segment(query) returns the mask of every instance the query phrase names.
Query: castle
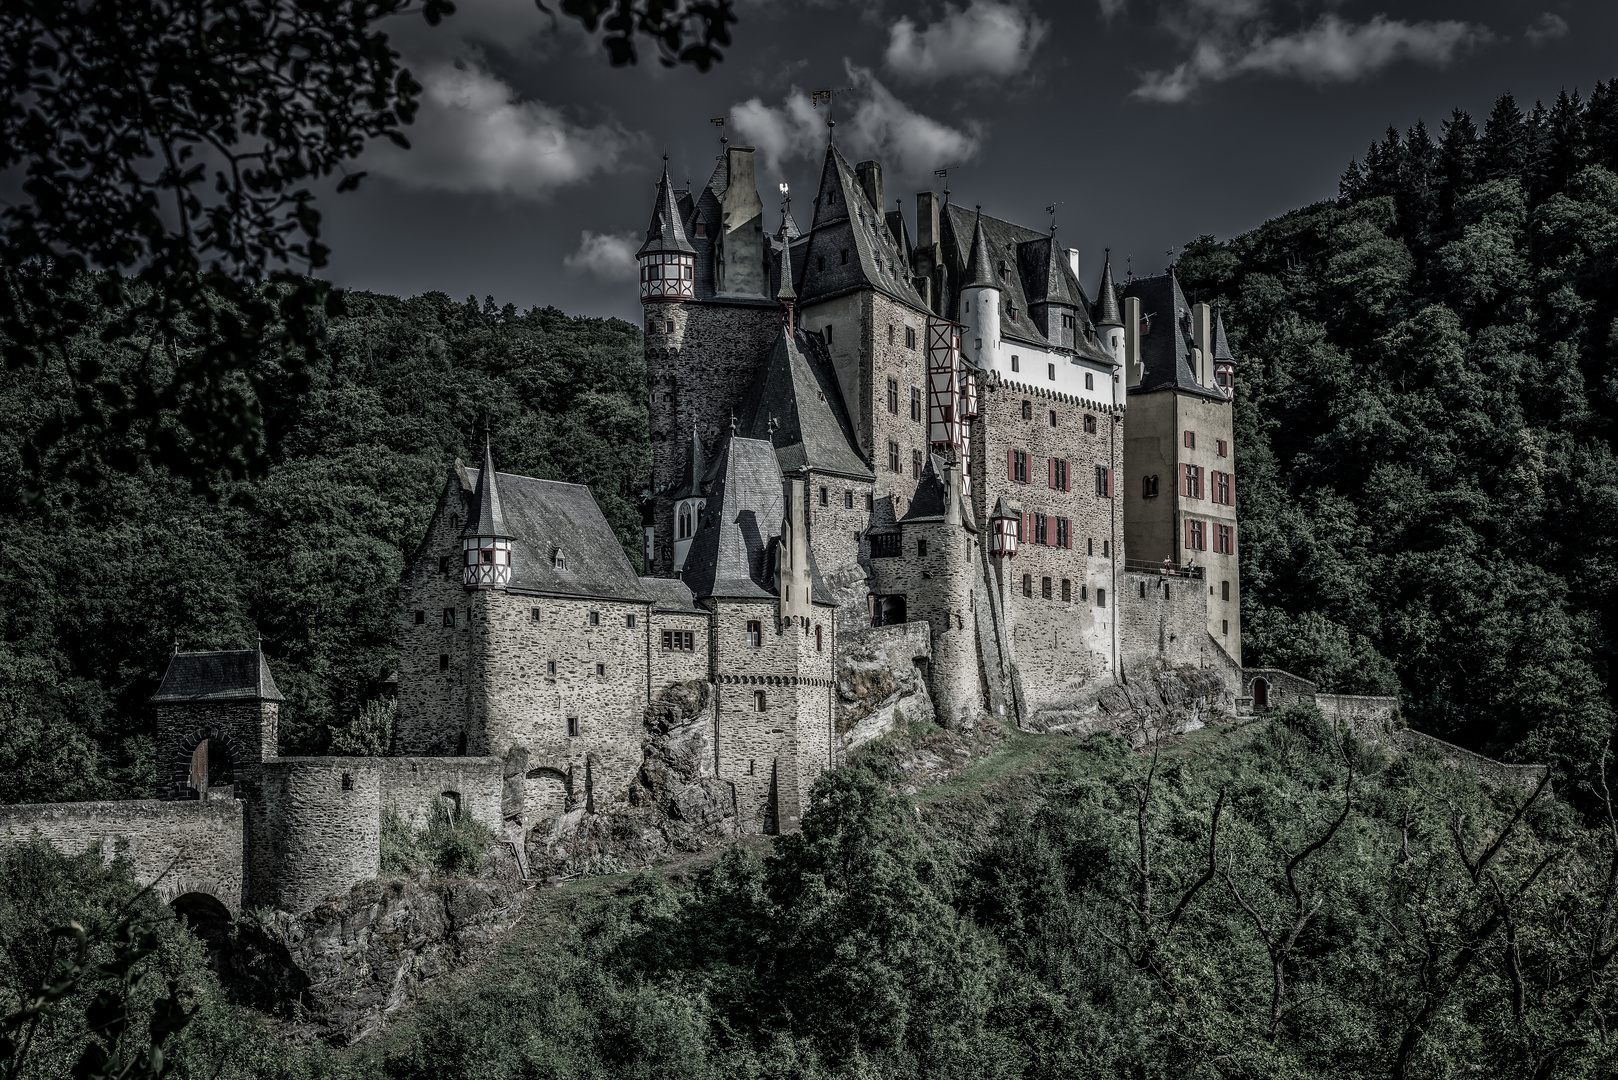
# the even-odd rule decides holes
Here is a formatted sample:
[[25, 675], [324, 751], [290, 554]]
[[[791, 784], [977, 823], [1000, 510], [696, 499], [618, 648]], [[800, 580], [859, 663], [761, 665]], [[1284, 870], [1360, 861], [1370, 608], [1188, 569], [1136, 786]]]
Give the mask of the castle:
[[751, 148], [731, 146], [702, 190], [675, 189], [664, 167], [639, 259], [654, 462], [645, 508], [645, 574], [637, 572], [586, 487], [498, 472], [490, 445], [476, 468], [453, 464], [428, 530], [400, 581], [398, 713], [390, 757], [282, 758], [276, 734], [280, 696], [262, 652], [176, 653], [153, 701], [166, 784], [155, 801], [0, 808], [0, 831], [127, 855], [145, 880], [158, 880], [165, 899], [234, 911], [249, 903], [298, 911], [379, 872], [379, 817], [387, 807], [418, 823], [437, 805], [484, 822], [522, 853], [624, 797], [641, 766], [647, 717], [672, 695], [699, 702], [705, 776], [720, 785], [736, 830], [769, 833], [794, 829], [816, 776], [842, 758], [848, 739], [836, 680], [843, 660], [895, 647], [922, 672], [938, 722], [963, 729], [990, 720], [1035, 727], [1084, 709], [1098, 691], [1173, 667], [1211, 671], [1233, 697], [1266, 692], [1243, 674], [1231, 408], [1235, 366], [1218, 313], [1187, 300], [1172, 272], [1116, 286], [1107, 261], [1087, 294], [1077, 253], [1043, 233], [920, 192], [912, 219], [885, 204], [879, 163], [849, 164], [830, 139], [808, 230], [786, 208], [767, 234]]

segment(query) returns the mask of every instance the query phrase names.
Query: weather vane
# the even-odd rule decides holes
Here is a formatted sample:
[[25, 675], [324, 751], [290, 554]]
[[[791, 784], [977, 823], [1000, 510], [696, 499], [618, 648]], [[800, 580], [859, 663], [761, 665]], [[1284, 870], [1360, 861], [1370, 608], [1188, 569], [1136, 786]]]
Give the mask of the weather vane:
[[949, 173], [959, 168], [959, 166], [950, 166], [934, 170], [934, 176], [944, 180], [944, 186], [943, 191], [945, 204], [949, 202], [950, 190], [948, 183]]
[[783, 215], [790, 214], [790, 202], [789, 185], [785, 182], [780, 182], [779, 188], [782, 199], [782, 206], [781, 208]]
[[1051, 216], [1050, 231], [1053, 236], [1057, 230], [1056, 216], [1058, 207], [1064, 204], [1062, 201], [1057, 201], [1045, 208], [1045, 212]]
[[726, 126], [726, 116], [715, 117], [710, 119], [710, 124], [721, 130], [720, 143], [720, 151], [719, 160], [723, 160], [726, 147], [728, 143], [728, 136], [722, 133]]
[[813, 108], [818, 109], [823, 103], [827, 108], [828, 126], [834, 126], [831, 117], [831, 108], [834, 96], [840, 94], [851, 92], [852, 87], [839, 88], [816, 90], [811, 92], [811, 102]]

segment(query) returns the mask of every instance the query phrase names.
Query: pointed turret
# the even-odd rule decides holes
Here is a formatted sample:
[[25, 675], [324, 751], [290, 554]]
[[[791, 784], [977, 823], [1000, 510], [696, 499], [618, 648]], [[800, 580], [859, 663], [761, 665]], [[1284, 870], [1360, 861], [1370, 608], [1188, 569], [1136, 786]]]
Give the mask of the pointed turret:
[[1110, 262], [1110, 249], [1107, 249], [1102, 276], [1098, 288], [1093, 317], [1097, 329], [1120, 328], [1124, 325], [1119, 307]]
[[1223, 392], [1227, 399], [1232, 398], [1234, 391], [1235, 359], [1231, 353], [1222, 319], [1222, 309], [1216, 307], [1212, 347], [1212, 355], [1215, 383]]
[[1000, 344], [1000, 314], [1001, 288], [998, 276], [991, 269], [989, 248], [980, 207], [974, 224], [972, 245], [968, 256], [965, 286], [961, 289], [959, 319], [966, 331], [966, 339], [970, 344], [971, 358], [980, 370], [994, 367]]
[[641, 295], [643, 303], [691, 299], [694, 295], [694, 263], [695, 249], [686, 235], [670, 180], [665, 157], [663, 172], [658, 183], [656, 200], [645, 240], [637, 255], [640, 263]]
[[512, 535], [506, 525], [490, 444], [486, 438], [485, 453], [473, 499], [473, 506], [462, 534], [464, 561], [464, 586], [469, 589], [504, 587], [510, 583]]
[[988, 247], [983, 228], [980, 208], [975, 223], [972, 244], [968, 260], [966, 289], [985, 288], [999, 290], [999, 281], [990, 268]]

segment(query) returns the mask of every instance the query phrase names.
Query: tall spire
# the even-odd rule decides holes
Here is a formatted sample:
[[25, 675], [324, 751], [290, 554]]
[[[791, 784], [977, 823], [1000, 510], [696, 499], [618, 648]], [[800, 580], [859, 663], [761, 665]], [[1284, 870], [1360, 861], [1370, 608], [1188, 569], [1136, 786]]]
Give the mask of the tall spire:
[[489, 537], [508, 538], [511, 534], [507, 531], [489, 441], [486, 435], [484, 458], [475, 493], [475, 506], [473, 514], [469, 515], [464, 537]]
[[1212, 359], [1217, 362], [1235, 363], [1235, 359], [1230, 351], [1222, 318], [1222, 308], [1216, 307], [1215, 312], [1215, 324], [1212, 351]]
[[643, 245], [637, 254], [638, 258], [653, 254], [674, 254], [695, 255], [695, 250], [684, 231], [668, 172], [667, 161], [665, 157], [652, 216]]
[[795, 333], [795, 306], [797, 295], [792, 282], [793, 273], [790, 255], [790, 242], [785, 241], [781, 244], [779, 270], [780, 274], [780, 283], [775, 297], [783, 309], [783, 323], [788, 337]]
[[1093, 320], [1097, 328], [1124, 326], [1118, 303], [1110, 262], [1110, 247], [1106, 251], [1103, 272], [1096, 299]]
[[978, 207], [974, 227], [972, 246], [968, 261], [966, 288], [988, 287], [998, 289], [1000, 284], [991, 271], [989, 265], [988, 246], [982, 224], [981, 207]]

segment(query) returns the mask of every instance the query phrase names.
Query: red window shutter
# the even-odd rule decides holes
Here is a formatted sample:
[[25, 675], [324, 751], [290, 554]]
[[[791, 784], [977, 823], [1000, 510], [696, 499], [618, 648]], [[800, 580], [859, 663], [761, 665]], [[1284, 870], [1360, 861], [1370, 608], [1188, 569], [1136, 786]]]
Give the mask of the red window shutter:
[[1064, 523], [1064, 527], [1063, 531], [1065, 540], [1064, 547], [1068, 549], [1072, 548], [1072, 522], [1068, 519], [1063, 519]]
[[1055, 471], [1056, 459], [1052, 458], [1048, 458], [1048, 487], [1054, 489], [1056, 486], [1056, 480]]
[[1185, 532], [1185, 537], [1184, 546], [1187, 551], [1193, 550], [1191, 520], [1187, 517], [1184, 522]]
[[1063, 491], [1071, 491], [1072, 470], [1070, 461], [1064, 459], [1064, 480]]
[[1106, 474], [1107, 497], [1110, 498], [1114, 497], [1114, 468], [1108, 467]]
[[1198, 466], [1196, 472], [1196, 498], [1200, 499], [1204, 498], [1204, 467]]
[[1015, 451], [1008, 447], [1007, 456], [1007, 474], [1008, 480], [1014, 480], [1014, 457]]
[[1234, 473], [1229, 475], [1229, 505], [1233, 506], [1236, 504], [1235, 481]]

